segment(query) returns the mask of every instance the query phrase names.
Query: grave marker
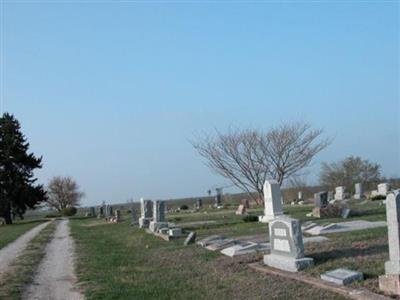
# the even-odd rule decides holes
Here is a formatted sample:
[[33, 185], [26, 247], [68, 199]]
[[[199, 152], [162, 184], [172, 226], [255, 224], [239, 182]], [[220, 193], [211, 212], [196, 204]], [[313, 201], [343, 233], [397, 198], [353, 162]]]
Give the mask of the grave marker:
[[390, 193], [386, 200], [386, 210], [388, 231], [389, 253], [389, 260], [385, 264], [385, 275], [379, 276], [379, 288], [383, 291], [389, 294], [396, 295], [400, 295], [400, 192]]
[[269, 266], [291, 272], [296, 272], [313, 265], [313, 258], [304, 258], [304, 247], [300, 223], [297, 219], [293, 219], [285, 216], [281, 216], [269, 222], [269, 231], [271, 246], [271, 253], [264, 256], [264, 263]]
[[343, 186], [338, 186], [340, 187], [336, 187], [335, 192], [334, 198], [335, 200], [339, 200], [340, 201], [345, 199], [345, 187]]
[[156, 200], [158, 201], [153, 201], [153, 220], [151, 221], [149, 225], [149, 229], [154, 232], [158, 232], [160, 229], [169, 227], [168, 226], [168, 225], [165, 221], [165, 203], [164, 201]]
[[363, 191], [362, 183], [356, 183], [355, 186], [355, 190], [354, 199], [360, 199], [364, 198]]
[[280, 186], [275, 180], [265, 181], [263, 188], [264, 192], [264, 215], [259, 217], [259, 221], [263, 223], [267, 223], [273, 219], [278, 216], [283, 215], [282, 201], [282, 197], [281, 193]]
[[150, 200], [144, 200], [142, 197], [140, 201], [141, 205], [141, 216], [139, 219], [139, 227], [142, 228], [148, 228], [151, 220], [152, 220], [152, 201]]

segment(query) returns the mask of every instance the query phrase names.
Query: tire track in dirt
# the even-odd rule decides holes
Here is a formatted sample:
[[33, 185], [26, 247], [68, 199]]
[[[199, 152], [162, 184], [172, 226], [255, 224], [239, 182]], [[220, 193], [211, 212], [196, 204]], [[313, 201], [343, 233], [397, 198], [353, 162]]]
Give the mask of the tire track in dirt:
[[74, 285], [76, 282], [76, 277], [74, 271], [74, 243], [70, 235], [70, 230], [67, 219], [59, 221], [54, 237], [46, 247], [46, 253], [44, 258], [39, 267], [32, 284], [28, 286], [23, 295], [22, 299], [31, 300], [84, 300], [83, 296], [78, 290], [74, 289]]

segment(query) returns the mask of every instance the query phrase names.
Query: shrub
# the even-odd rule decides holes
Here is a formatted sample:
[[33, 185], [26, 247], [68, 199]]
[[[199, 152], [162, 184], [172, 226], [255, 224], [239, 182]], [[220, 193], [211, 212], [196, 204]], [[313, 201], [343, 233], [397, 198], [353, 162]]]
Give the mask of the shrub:
[[46, 215], [45, 214], [45, 218], [56, 218], [61, 217], [61, 214], [59, 213], [51, 213]]
[[245, 222], [257, 222], [258, 220], [258, 216], [254, 215], [247, 215], [245, 216], [241, 219]]
[[382, 195], [374, 195], [376, 196], [372, 196], [371, 199], [372, 201], [381, 200], [385, 200], [386, 198], [386, 196]]
[[180, 208], [182, 210], [187, 210], [190, 208], [186, 205], [181, 205]]
[[72, 206], [73, 207], [68, 207], [63, 209], [61, 212], [63, 216], [74, 216], [77, 212], [77, 208]]

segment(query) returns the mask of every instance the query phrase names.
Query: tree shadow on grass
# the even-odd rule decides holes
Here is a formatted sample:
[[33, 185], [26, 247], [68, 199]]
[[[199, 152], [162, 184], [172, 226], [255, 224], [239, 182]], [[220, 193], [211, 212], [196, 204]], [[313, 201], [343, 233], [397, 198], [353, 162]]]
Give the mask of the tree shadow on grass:
[[343, 258], [349, 258], [359, 256], [366, 256], [384, 253], [388, 251], [387, 245], [375, 245], [370, 247], [361, 249], [352, 248], [338, 249], [321, 252], [315, 253], [312, 254], [316, 265], [322, 264], [328, 261]]
[[[16, 222], [13, 222], [13, 224], [9, 224], [13, 226], [22, 225], [37, 223], [42, 223], [46, 221], [49, 221], [47, 220], [43, 218], [43, 219], [28, 220], [24, 220]], [[3, 226], [8, 226], [6, 225], [5, 225]]]

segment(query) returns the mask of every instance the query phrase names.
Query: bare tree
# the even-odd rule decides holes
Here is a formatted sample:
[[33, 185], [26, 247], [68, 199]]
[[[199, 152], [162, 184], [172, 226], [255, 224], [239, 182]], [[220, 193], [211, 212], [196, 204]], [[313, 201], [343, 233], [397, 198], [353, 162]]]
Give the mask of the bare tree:
[[315, 130], [307, 123], [295, 123], [291, 124], [284, 124], [265, 132], [258, 130], [247, 129], [243, 130], [231, 130], [225, 135], [216, 130], [216, 135], [204, 135], [191, 142], [194, 147], [205, 160], [208, 166], [217, 173], [228, 179], [235, 185], [247, 193], [256, 203], [261, 203], [263, 198], [263, 185], [266, 179], [276, 179], [280, 185], [288, 178], [295, 175], [310, 164], [314, 156], [330, 144], [330, 140], [326, 139], [320, 140], [323, 131], [319, 129]]
[[345, 186], [350, 191], [354, 191], [354, 183], [363, 183], [365, 188], [371, 188], [377, 184], [381, 180], [380, 165], [358, 157], [351, 156], [338, 162], [326, 163], [322, 163], [320, 178], [320, 184], [330, 188], [338, 186]]
[[79, 189], [78, 184], [70, 177], [64, 177], [56, 176], [51, 179], [48, 185], [47, 190], [47, 194], [48, 198], [46, 202], [48, 206], [57, 210], [61, 212], [65, 208], [75, 206], [79, 206], [79, 201], [84, 195]]

